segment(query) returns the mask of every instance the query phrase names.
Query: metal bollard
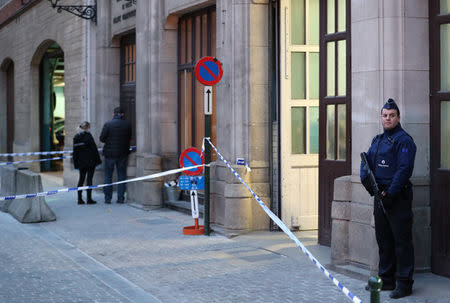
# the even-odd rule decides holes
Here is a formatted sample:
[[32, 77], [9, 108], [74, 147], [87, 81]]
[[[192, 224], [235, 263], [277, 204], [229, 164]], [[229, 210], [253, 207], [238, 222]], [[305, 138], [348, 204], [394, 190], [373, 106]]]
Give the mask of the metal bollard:
[[368, 281], [368, 290], [369, 290], [371, 294], [370, 299], [370, 303], [380, 303], [380, 293], [382, 286], [382, 281], [380, 277], [373, 277], [372, 275]]

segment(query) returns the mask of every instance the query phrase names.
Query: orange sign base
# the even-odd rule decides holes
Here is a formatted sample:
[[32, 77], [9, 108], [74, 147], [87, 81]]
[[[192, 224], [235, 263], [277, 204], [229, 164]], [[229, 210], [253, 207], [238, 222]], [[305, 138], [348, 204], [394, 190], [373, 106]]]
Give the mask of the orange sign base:
[[188, 226], [183, 228], [183, 234], [188, 235], [203, 235], [204, 233], [204, 225], [198, 225], [198, 220], [196, 217], [195, 222], [195, 226]]

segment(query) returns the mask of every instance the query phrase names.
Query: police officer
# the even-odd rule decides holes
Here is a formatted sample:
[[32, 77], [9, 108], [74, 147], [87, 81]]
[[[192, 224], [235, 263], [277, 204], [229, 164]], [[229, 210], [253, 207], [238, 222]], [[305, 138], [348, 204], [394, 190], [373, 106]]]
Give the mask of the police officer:
[[[383, 282], [382, 290], [393, 290], [389, 296], [395, 299], [407, 296], [412, 293], [414, 262], [414, 250], [412, 240], [412, 226], [413, 222], [412, 203], [413, 196], [410, 178], [413, 172], [416, 149], [413, 139], [402, 128], [400, 122], [400, 112], [397, 105], [393, 99], [388, 99], [381, 111], [381, 121], [385, 132], [375, 137], [367, 153], [368, 160], [380, 190], [385, 213], [379, 202], [374, 204], [374, 213], [376, 238], [379, 248], [379, 269], [378, 273]], [[372, 196], [374, 191], [367, 185], [367, 174], [361, 163], [360, 177], [363, 184]]]

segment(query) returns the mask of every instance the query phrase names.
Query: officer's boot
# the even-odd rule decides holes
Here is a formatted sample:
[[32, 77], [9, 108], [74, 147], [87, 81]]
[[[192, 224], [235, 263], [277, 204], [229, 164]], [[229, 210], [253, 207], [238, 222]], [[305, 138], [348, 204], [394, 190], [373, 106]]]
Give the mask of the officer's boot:
[[90, 190], [87, 190], [87, 204], [96, 204], [97, 202], [92, 199], [92, 190], [88, 189]]
[[395, 279], [390, 277], [389, 278], [383, 277], [381, 277], [383, 283], [382, 286], [382, 291], [387, 290], [394, 290], [396, 286]]
[[395, 289], [390, 293], [390, 298], [396, 299], [408, 296], [412, 294], [412, 287], [413, 281], [409, 281], [397, 280]]
[[84, 200], [82, 198], [82, 191], [80, 191], [82, 190], [78, 191], [78, 204], [85, 204]]

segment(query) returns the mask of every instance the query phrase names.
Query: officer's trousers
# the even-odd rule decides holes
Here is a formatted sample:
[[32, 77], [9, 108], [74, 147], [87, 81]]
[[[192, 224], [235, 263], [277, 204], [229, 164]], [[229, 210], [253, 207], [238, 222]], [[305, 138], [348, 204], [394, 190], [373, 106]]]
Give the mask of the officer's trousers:
[[412, 285], [413, 281], [414, 263], [414, 250], [412, 240], [412, 233], [413, 215], [411, 207], [413, 194], [412, 193], [412, 188], [408, 187], [394, 199], [392, 207], [386, 210], [386, 215], [376, 201], [374, 207], [374, 211], [376, 238], [379, 248], [379, 276], [387, 283], [395, 281]]

